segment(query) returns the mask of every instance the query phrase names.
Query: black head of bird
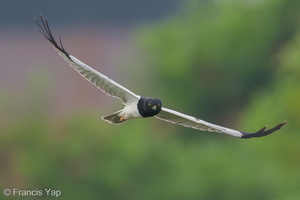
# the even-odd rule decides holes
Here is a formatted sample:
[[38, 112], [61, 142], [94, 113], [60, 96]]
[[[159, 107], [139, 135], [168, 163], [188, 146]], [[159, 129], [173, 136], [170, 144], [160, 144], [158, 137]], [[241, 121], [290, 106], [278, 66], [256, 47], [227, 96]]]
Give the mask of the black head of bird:
[[138, 109], [140, 114], [144, 117], [149, 117], [157, 115], [161, 110], [162, 106], [162, 104], [160, 100], [155, 98], [145, 97], [141, 97], [141, 98], [138, 103]]

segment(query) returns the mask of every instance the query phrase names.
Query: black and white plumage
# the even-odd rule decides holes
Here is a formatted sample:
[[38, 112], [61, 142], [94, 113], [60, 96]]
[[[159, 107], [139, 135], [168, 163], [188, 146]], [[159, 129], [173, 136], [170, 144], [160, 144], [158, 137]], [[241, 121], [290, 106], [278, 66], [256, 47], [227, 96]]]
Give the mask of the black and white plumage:
[[159, 99], [139, 96], [97, 71], [90, 67], [65, 51], [59, 36], [59, 43], [56, 42], [50, 30], [47, 20], [40, 15], [41, 24], [36, 18], [34, 18], [40, 29], [38, 29], [44, 36], [47, 40], [51, 42], [55, 50], [57, 50], [59, 55], [86, 79], [107, 94], [113, 97], [120, 99], [125, 106], [125, 108], [110, 115], [102, 117], [102, 119], [110, 123], [119, 124], [133, 118], [151, 117], [153, 116], [157, 118], [171, 123], [178, 124], [183, 126], [200, 130], [221, 133], [223, 133], [237, 137], [244, 138], [260, 137], [268, 135], [280, 129], [287, 122], [283, 122], [270, 129], [266, 130], [266, 126], [256, 132], [252, 133], [244, 132], [216, 125], [188, 115], [163, 107], [162, 108], [162, 103]]

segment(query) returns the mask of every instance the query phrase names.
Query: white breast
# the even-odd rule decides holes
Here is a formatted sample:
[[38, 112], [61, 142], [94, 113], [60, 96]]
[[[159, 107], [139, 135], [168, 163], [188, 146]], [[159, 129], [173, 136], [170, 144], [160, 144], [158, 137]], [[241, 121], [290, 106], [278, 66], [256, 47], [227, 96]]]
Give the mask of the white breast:
[[142, 117], [139, 112], [137, 106], [137, 102], [134, 102], [126, 106], [120, 115], [125, 117], [123, 118], [126, 120], [128, 120], [132, 118], [140, 118]]

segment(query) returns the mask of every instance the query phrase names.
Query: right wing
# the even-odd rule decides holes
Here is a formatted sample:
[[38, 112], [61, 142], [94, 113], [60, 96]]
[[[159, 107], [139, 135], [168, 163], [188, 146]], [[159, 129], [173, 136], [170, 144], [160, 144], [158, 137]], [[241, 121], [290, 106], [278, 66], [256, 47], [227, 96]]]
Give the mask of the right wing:
[[90, 67], [65, 51], [59, 36], [59, 45], [55, 40], [50, 30], [47, 20], [40, 15], [41, 24], [35, 17], [34, 19], [38, 25], [40, 29], [38, 29], [48, 41], [50, 41], [55, 49], [62, 58], [67, 62], [78, 72], [86, 79], [107, 94], [113, 97], [115, 97], [121, 100], [123, 104], [127, 104], [134, 101], [138, 101], [140, 98], [140, 96], [135, 94], [126, 88], [104, 75]]
[[260, 129], [259, 131], [251, 133], [249, 132], [244, 132], [224, 127], [210, 123], [194, 117], [166, 108], [163, 107], [159, 114], [158, 113], [155, 117], [162, 120], [175, 124], [181, 125], [187, 127], [204, 131], [223, 133], [237, 137], [241, 138], [245, 138], [260, 137], [268, 135], [278, 130], [287, 123], [283, 122], [274, 127], [270, 129], [266, 130], [266, 126]]

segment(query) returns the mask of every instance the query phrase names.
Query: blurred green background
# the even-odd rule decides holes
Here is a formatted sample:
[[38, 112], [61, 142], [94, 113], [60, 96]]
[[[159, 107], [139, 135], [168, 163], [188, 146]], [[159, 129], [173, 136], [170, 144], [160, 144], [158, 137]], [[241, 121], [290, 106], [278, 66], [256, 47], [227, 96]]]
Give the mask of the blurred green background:
[[[62, 193], [59, 199], [120, 199], [141, 200], [160, 199], [164, 200], [187, 199], [238, 199], [293, 200], [300, 199], [300, 136], [298, 132], [300, 126], [300, 0], [191, 0], [187, 1], [156, 1], [151, 4], [146, 1], [128, 1], [128, 8], [118, 1], [106, 5], [107, 1], [71, 1], [63, 1], [33, 1], [25, 4], [18, 1], [1, 2], [1, 13], [7, 13], [5, 20], [1, 16], [0, 45], [0, 164], [0, 177], [1, 199], [57, 199], [50, 196], [29, 196], [11, 195], [6, 197], [2, 192], [5, 188], [34, 189], [59, 189]], [[35, 29], [33, 17], [41, 12], [46, 16], [55, 35], [60, 33], [67, 51], [140, 95], [159, 97], [165, 106], [200, 118], [207, 121], [243, 131], [255, 131], [267, 124], [272, 126], [287, 119], [288, 124], [279, 131], [268, 137], [244, 140], [220, 134], [202, 132], [170, 124], [154, 119], [136, 119], [119, 126], [113, 126], [101, 120], [101, 116], [114, 112], [123, 106], [117, 100], [111, 99], [84, 80], [58, 56], [51, 46]]]

